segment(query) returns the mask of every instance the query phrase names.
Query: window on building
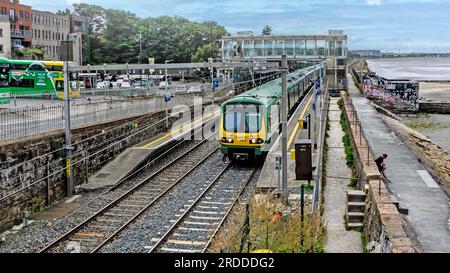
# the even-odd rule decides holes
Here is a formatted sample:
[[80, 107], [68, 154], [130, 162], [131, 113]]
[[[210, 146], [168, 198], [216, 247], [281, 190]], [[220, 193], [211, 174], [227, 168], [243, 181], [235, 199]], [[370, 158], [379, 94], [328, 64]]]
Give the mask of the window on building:
[[1, 10], [1, 14], [3, 15], [7, 15], [7, 11], [5, 7], [2, 7]]
[[264, 40], [264, 56], [273, 56], [273, 45], [274, 41], [272, 40]]
[[14, 9], [10, 9], [10, 18], [13, 19], [14, 19], [15, 15], [15, 10]]
[[325, 40], [317, 40], [317, 55], [321, 56], [325, 56], [326, 52], [326, 44]]
[[294, 41], [290, 39], [286, 39], [288, 40], [285, 40], [285, 44], [284, 46], [285, 50], [285, 54], [289, 56], [293, 56], [294, 54]]
[[315, 41], [313, 40], [306, 40], [306, 55], [311, 56], [312, 56], [316, 54], [315, 49]]
[[21, 9], [19, 12], [19, 15], [22, 20], [24, 17], [24, 13]]
[[305, 55], [306, 51], [305, 46], [305, 40], [295, 40], [295, 55], [297, 56], [301, 56]]
[[336, 44], [336, 42], [334, 41], [329, 41], [328, 44], [328, 55], [331, 56], [335, 56]]
[[0, 37], [3, 37], [3, 29], [0, 29]]
[[0, 52], [3, 53], [3, 44], [0, 44]]
[[273, 55], [277, 56], [280, 56], [284, 54], [284, 40], [276, 40], [275, 43], [275, 54]]

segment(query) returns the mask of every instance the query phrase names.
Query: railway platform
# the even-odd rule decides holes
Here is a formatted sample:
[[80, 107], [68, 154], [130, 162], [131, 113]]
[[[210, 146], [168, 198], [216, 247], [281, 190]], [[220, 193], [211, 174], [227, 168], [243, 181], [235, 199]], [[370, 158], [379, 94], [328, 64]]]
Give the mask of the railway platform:
[[[133, 147], [127, 149], [97, 172], [88, 179], [88, 183], [81, 185], [81, 191], [94, 191], [113, 186], [125, 179], [136, 171], [145, 162], [158, 155], [159, 152], [169, 147], [179, 140], [174, 136], [183, 138], [185, 134], [189, 134], [193, 130], [194, 130], [206, 123], [212, 121], [219, 116], [219, 111], [218, 111], [192, 121], [186, 124], [168, 132], [164, 132], [154, 137], [144, 141]], [[192, 130], [190, 131], [181, 131], [191, 125]]]
[[[287, 124], [288, 138], [288, 149], [289, 153], [294, 147], [295, 141], [308, 138], [308, 130], [300, 128], [298, 121], [306, 118], [310, 112], [312, 122], [311, 124], [315, 122], [312, 107], [313, 103], [319, 104], [319, 97], [315, 100], [313, 93], [311, 90], [303, 99], [289, 119]], [[278, 172], [276, 169], [276, 157], [281, 155], [281, 149], [282, 143], [280, 134], [274, 142], [268, 153], [260, 176], [256, 186], [257, 191], [262, 191], [281, 190], [281, 185], [279, 185]], [[299, 188], [303, 184], [308, 182], [306, 181], [295, 180], [295, 160], [288, 154], [288, 189]], [[315, 162], [315, 153], [313, 149], [313, 162]], [[311, 128], [311, 137], [314, 131]]]

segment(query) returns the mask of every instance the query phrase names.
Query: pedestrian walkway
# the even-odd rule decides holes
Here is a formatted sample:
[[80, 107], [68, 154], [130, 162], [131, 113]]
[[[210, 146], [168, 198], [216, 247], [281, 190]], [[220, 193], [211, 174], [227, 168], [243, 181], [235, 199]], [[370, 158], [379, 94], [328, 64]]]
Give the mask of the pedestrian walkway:
[[436, 187], [434, 181], [429, 175], [422, 163], [419, 162], [414, 154], [390, 129], [382, 119], [380, 114], [375, 110], [368, 99], [361, 97], [350, 76], [348, 77], [349, 93], [360, 119], [363, 131], [374, 154], [379, 155], [383, 153], [387, 153], [388, 157], [386, 161], [387, 167], [387, 175], [393, 182], [387, 184], [393, 194], [395, 194], [401, 206], [409, 209], [409, 213], [407, 219], [415, 233], [419, 242], [425, 252], [450, 252], [450, 232], [448, 228], [449, 206], [449, 198], [440, 187]]
[[342, 139], [344, 133], [339, 122], [340, 118], [340, 112], [337, 104], [338, 98], [330, 98], [329, 119], [330, 129], [327, 141], [329, 147], [327, 163], [327, 180], [324, 192], [324, 200], [325, 204], [324, 213], [324, 219], [327, 230], [327, 239], [325, 245], [325, 252], [332, 253], [358, 253], [362, 252], [362, 246], [359, 232], [355, 231], [347, 231], [345, 228], [344, 219], [346, 208], [346, 197], [347, 185], [351, 179], [330, 178], [333, 177], [351, 177], [351, 170], [346, 165], [345, 156]]

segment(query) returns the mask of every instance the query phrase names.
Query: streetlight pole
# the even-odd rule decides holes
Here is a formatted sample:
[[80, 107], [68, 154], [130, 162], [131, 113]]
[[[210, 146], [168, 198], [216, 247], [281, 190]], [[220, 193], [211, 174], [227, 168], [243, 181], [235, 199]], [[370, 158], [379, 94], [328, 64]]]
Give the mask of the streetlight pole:
[[64, 83], [65, 113], [65, 141], [66, 163], [66, 183], [67, 191], [66, 193], [67, 197], [71, 197], [73, 193], [73, 187], [72, 168], [71, 164], [72, 154], [71, 126], [70, 115], [70, 104], [69, 83], [68, 76], [69, 78], [68, 67], [68, 61], [64, 61], [63, 67], [64, 75]]
[[282, 56], [282, 92], [281, 113], [282, 135], [282, 184], [283, 196], [285, 203], [288, 199], [288, 181], [287, 177], [288, 173], [287, 158], [287, 148], [288, 150], [287, 143], [287, 68], [287, 57], [284, 53]]
[[[166, 65], [165, 70], [165, 97], [165, 104], [166, 124], [166, 129], [170, 128], [169, 127], [168, 106], [167, 108], [168, 101], [168, 97], [167, 99], [168, 93], [168, 83], [169, 85], [168, 76], [168, 70]], [[165, 64], [167, 65], [168, 63], [174, 61], [172, 60], [165, 60]]]
[[139, 65], [141, 63], [141, 59], [142, 55], [141, 56], [142, 48], [142, 35], [140, 31], [139, 36], [139, 54], [138, 61]]

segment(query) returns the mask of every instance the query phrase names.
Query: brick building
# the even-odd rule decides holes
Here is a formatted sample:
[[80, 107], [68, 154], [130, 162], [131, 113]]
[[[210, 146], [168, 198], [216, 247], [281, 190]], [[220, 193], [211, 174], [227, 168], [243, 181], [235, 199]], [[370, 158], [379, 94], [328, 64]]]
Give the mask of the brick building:
[[32, 16], [31, 18], [32, 11], [30, 6], [20, 4], [18, 0], [0, 0], [0, 14], [9, 16], [10, 26], [11, 43], [13, 47], [20, 45], [26, 47], [30, 47], [32, 42], [32, 35], [31, 31], [32, 25]]

